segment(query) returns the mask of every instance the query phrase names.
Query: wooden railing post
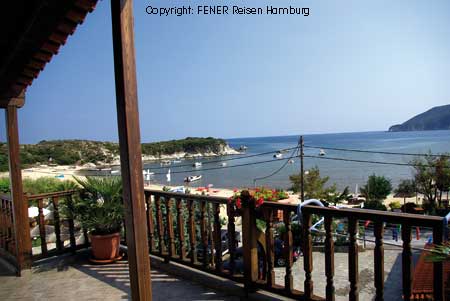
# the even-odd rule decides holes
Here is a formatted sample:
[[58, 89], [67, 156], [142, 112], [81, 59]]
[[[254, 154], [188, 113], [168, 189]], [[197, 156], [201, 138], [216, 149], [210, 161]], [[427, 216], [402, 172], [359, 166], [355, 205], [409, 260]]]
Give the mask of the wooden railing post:
[[324, 222], [325, 232], [326, 230], [325, 239], [325, 272], [327, 281], [326, 288], [326, 301], [335, 301], [334, 273], [334, 244], [332, 230], [332, 219], [330, 216], [326, 216]]
[[310, 228], [312, 225], [311, 215], [303, 211], [302, 214], [303, 241], [304, 268], [305, 273], [304, 290], [306, 300], [311, 300], [313, 293], [313, 287], [312, 272], [313, 268], [312, 247], [312, 237]]
[[32, 250], [29, 224], [28, 219], [28, 202], [25, 201], [23, 192], [21, 166], [20, 161], [18, 119], [16, 106], [11, 105], [6, 108], [6, 122], [8, 149], [9, 161], [9, 170], [10, 174], [11, 192], [13, 204], [13, 214], [15, 242], [18, 269], [18, 273], [20, 276], [20, 270], [31, 266], [31, 258]]
[[349, 245], [348, 261], [349, 273], [349, 280], [350, 284], [349, 301], [359, 301], [359, 283], [358, 260], [358, 253], [357, 234], [357, 230], [358, 220], [354, 218], [348, 218], [348, 223]]
[[402, 224], [401, 229], [403, 245], [402, 260], [402, 268], [403, 290], [403, 300], [411, 300], [412, 292], [413, 269], [412, 264], [412, 260], [411, 237], [411, 226], [407, 224]]
[[376, 239], [374, 253], [374, 261], [375, 279], [376, 296], [375, 301], [384, 301], [384, 244], [383, 242], [384, 226], [382, 221], [377, 221], [374, 226], [374, 234]]
[[253, 199], [247, 191], [243, 191], [241, 194], [242, 212], [242, 223], [243, 245], [244, 276], [244, 283], [246, 290], [253, 290], [253, 284], [257, 281], [258, 277], [258, 257], [257, 238], [257, 234], [255, 210], [255, 203]]

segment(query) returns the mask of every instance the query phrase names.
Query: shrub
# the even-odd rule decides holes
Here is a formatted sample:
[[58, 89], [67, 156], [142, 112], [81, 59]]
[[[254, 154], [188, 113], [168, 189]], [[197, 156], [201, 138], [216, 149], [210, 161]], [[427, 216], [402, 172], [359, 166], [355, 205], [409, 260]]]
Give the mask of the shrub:
[[392, 209], [390, 210], [399, 209], [401, 208], [401, 205], [399, 201], [396, 201], [389, 203], [389, 207]]
[[386, 206], [379, 201], [368, 201], [364, 203], [364, 209], [370, 209], [374, 210], [387, 211], [387, 210]]

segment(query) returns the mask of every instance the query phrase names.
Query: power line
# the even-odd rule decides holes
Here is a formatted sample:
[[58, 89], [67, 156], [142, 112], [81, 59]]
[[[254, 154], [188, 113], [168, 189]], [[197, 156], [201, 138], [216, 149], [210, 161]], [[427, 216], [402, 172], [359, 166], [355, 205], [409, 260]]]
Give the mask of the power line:
[[[214, 170], [218, 170], [222, 169], [233, 168], [252, 165], [263, 164], [272, 162], [276, 162], [286, 160], [290, 160], [286, 158], [287, 159], [276, 159], [261, 161], [247, 163], [235, 165], [206, 168], [202, 168], [201, 170], [197, 169], [194, 169], [182, 171], [176, 171], [170, 173], [172, 174], [186, 173], [203, 171]], [[152, 175], [165, 175], [168, 173], [155, 173]]]
[[319, 146], [304, 145], [305, 148], [322, 149], [331, 150], [342, 151], [353, 152], [366, 153], [381, 154], [396, 155], [415, 156], [422, 157], [420, 156], [431, 157], [439, 157], [450, 158], [450, 156], [449, 155], [439, 154], [433, 154], [413, 153], [389, 152], [387, 151], [374, 151], [368, 150], [354, 149], [338, 148]]
[[[265, 155], [272, 154], [277, 151], [269, 151], [271, 152], [267, 152], [259, 153], [251, 155], [235, 157], [226, 159], [214, 160], [202, 162], [203, 165], [209, 164], [225, 162], [230, 161], [243, 159], [261, 156]], [[184, 164], [180, 165], [176, 165], [168, 167], [169, 166], [157, 167], [152, 167], [148, 169], [152, 170], [157, 170], [171, 168], [193, 167], [192, 166], [192, 164]], [[299, 147], [297, 146], [295, 147], [287, 148], [282, 150], [288, 151], [291, 150], [296, 149]]]
[[[255, 187], [256, 185], [256, 181], [261, 180], [263, 180], [271, 177], [275, 175], [281, 171], [289, 162], [293, 157], [294, 159], [295, 155], [295, 153], [299, 151], [300, 145], [300, 139], [297, 145], [295, 149], [294, 147], [292, 154], [291, 152], [291, 156], [287, 159], [282, 166], [273, 172], [266, 176], [252, 179]], [[298, 155], [296, 156], [297, 158], [298, 156]]]
[[[403, 166], [416, 167], [428, 167], [433, 168], [437, 167], [436, 165], [418, 164], [405, 163], [393, 162], [386, 162], [380, 161], [364, 160], [350, 159], [334, 157], [324, 156], [318, 156], [304, 155], [304, 157], [319, 159], [332, 160], [349, 162], [366, 163], [374, 164], [389, 165]], [[450, 168], [450, 166], [442, 166], [442, 168]]]

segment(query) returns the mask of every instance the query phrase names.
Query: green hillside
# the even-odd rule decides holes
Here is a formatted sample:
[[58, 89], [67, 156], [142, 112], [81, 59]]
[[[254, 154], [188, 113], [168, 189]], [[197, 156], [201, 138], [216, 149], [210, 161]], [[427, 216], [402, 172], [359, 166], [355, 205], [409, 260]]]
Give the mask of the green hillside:
[[414, 131], [437, 130], [450, 130], [450, 105], [441, 106], [435, 107], [429, 110], [414, 117], [403, 123], [398, 125], [394, 125], [389, 128], [389, 131], [393, 132], [400, 131]]
[[[87, 163], [100, 163], [107, 164], [112, 162], [119, 154], [119, 143], [82, 140], [55, 140], [53, 141], [42, 141], [36, 144], [29, 144], [21, 145], [20, 149], [21, 161], [24, 168], [38, 164], [48, 164], [51, 157], [51, 163], [61, 165], [81, 165]], [[180, 152], [184, 152], [188, 154], [205, 153], [213, 153], [220, 154], [227, 145], [226, 140], [209, 137], [207, 138], [197, 138], [189, 137], [184, 139], [142, 144], [142, 149], [143, 155], [158, 157], [164, 155], [171, 155]], [[8, 166], [7, 143], [0, 143], [0, 171], [8, 171]]]

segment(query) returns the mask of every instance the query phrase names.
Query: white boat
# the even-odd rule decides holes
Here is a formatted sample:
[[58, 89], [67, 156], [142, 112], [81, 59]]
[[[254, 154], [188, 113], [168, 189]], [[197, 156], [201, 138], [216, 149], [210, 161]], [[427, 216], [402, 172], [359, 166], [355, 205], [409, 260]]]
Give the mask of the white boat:
[[164, 160], [162, 161], [161, 162], [161, 166], [166, 166], [171, 165], [171, 162], [168, 160]]
[[326, 153], [323, 149], [320, 149], [319, 154], [319, 156], [323, 156], [327, 154]]
[[281, 153], [277, 153], [273, 155], [273, 158], [279, 159], [283, 157], [283, 154]]
[[291, 158], [288, 162], [289, 164], [293, 164], [295, 161], [292, 159]]
[[193, 165], [193, 167], [201, 167], [202, 165], [202, 163], [200, 162], [195, 162]]
[[183, 162], [180, 160], [173, 160], [172, 163], [174, 164]]
[[239, 148], [239, 151], [245, 151], [249, 148], [247, 146], [243, 145], [242, 144]]
[[200, 180], [202, 177], [201, 175], [198, 175], [194, 176], [189, 176], [184, 179], [184, 182], [191, 182]]
[[227, 163], [225, 162], [223, 162], [219, 165], [223, 167], [227, 166]]

